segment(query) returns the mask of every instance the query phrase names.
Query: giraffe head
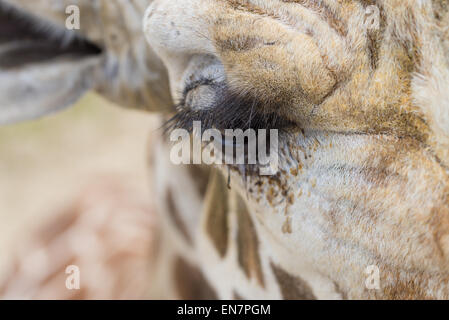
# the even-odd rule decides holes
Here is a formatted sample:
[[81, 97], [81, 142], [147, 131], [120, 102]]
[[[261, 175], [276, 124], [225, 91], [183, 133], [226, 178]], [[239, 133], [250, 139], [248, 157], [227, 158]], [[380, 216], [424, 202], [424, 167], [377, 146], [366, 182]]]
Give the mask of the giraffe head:
[[[246, 184], [238, 182], [245, 172], [233, 170], [233, 186], [247, 199], [261, 239], [270, 243], [272, 259], [293, 274], [315, 270], [319, 277], [328, 278], [349, 297], [414, 298], [449, 297], [449, 7], [447, 1], [374, 0], [370, 1], [290, 0], [187, 0], [183, 1], [155, 0], [146, 11], [144, 29], [149, 43], [167, 67], [172, 95], [179, 102], [183, 120], [197, 120], [194, 115], [207, 114], [209, 124], [224, 122], [213, 117], [226, 117], [230, 130], [241, 123], [250, 123], [252, 116], [281, 119], [275, 123], [284, 132], [279, 139], [280, 169], [276, 176], [264, 177], [250, 173]], [[376, 291], [365, 287], [366, 268], [373, 265], [380, 271], [380, 286]]]
[[35, 1], [19, 0], [0, 0], [0, 123], [8, 123], [40, 116], [73, 104], [86, 90], [95, 89], [114, 102], [124, 106], [155, 111], [170, 109], [171, 103], [165, 69], [146, 42], [142, 30], [142, 19], [144, 11], [151, 1], [147, 0], [130, 2], [102, 0], [39, 0]]
[[[153, 110], [171, 110], [170, 93], [176, 103], [184, 101], [180, 109], [207, 115], [209, 124], [223, 123], [214, 117], [227, 115], [223, 101], [232, 101], [232, 117], [225, 117], [230, 130], [237, 123], [248, 123], [253, 115], [282, 120], [258, 125], [278, 126], [281, 131], [279, 142], [280, 163], [277, 175], [264, 177], [251, 173], [246, 184], [240, 182], [244, 172], [233, 169], [232, 187], [247, 199], [251, 217], [239, 215], [244, 224], [253, 219], [258, 241], [264, 242], [265, 254], [273, 263], [275, 277], [286, 279], [286, 274], [318, 279], [313, 289], [316, 295], [321, 280], [327, 279], [347, 297], [414, 298], [449, 298], [449, 8], [447, 0], [410, 1], [406, 0], [92, 0], [76, 0], [81, 13], [81, 30], [68, 33], [64, 26], [67, 16], [65, 9], [72, 4], [70, 0], [0, 0], [1, 31], [14, 25], [13, 31], [0, 34], [0, 124], [37, 116], [70, 104], [86, 90], [94, 88], [119, 104]], [[373, 265], [380, 270], [380, 288], [372, 291], [365, 285], [367, 267]], [[142, 16], [148, 45], [141, 30]], [[257, 266], [247, 256], [248, 265]], [[329, 289], [322, 285], [321, 293]]]

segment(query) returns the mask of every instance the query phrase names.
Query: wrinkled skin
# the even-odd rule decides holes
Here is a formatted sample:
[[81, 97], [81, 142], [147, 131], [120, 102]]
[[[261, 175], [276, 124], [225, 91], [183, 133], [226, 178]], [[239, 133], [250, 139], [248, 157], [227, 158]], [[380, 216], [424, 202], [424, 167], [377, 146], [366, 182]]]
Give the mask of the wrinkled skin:
[[[270, 258], [296, 276], [306, 275], [314, 290], [324, 292], [340, 291], [345, 298], [449, 298], [449, 95], [448, 4], [444, 1], [258, 1], [217, 1], [207, 0], [173, 1], [155, 0], [146, 13], [145, 30], [149, 42], [167, 66], [174, 98], [189, 82], [190, 77], [206, 72], [213, 65], [220, 65], [222, 74], [213, 75], [212, 80], [224, 78], [231, 89], [243, 95], [252, 97], [261, 108], [278, 114], [294, 123], [290, 136], [280, 139], [281, 169], [276, 177], [251, 176], [247, 186], [249, 205], [259, 231], [259, 238], [268, 249]], [[368, 290], [365, 286], [365, 267], [376, 265], [382, 274], [380, 290]], [[378, 28], [371, 21], [369, 4], [379, 7]], [[198, 91], [195, 108], [207, 103]], [[198, 65], [200, 57], [210, 62]], [[240, 185], [241, 194], [245, 194], [245, 187]]]
[[[260, 241], [262, 266], [266, 274], [271, 260], [292, 275], [305, 280], [317, 298], [449, 298], [449, 37], [448, 32], [449, 18], [447, 1], [376, 0], [371, 1], [259, 0], [155, 0], [144, 14], [144, 32], [150, 47], [144, 49], [147, 68], [165, 80], [159, 58], [166, 67], [174, 102], [182, 101], [182, 93], [192, 79], [205, 77], [213, 83], [225, 81], [229, 88], [256, 101], [263, 111], [271, 111], [290, 121], [289, 135], [280, 139], [281, 164], [278, 175], [271, 177], [250, 176], [247, 185], [240, 183], [243, 172], [232, 171], [232, 188], [245, 198]], [[87, 22], [83, 34], [105, 49], [89, 76], [96, 88], [112, 99], [128, 106], [135, 96], [114, 90], [118, 82], [129, 88], [135, 79], [147, 79], [150, 85], [136, 87], [149, 96], [145, 108], [152, 110], [170, 110], [167, 87], [159, 88], [164, 83], [137, 72], [128, 72], [127, 48], [143, 44], [142, 35], [136, 31], [138, 41], [119, 41], [119, 46]], [[230, 297], [234, 287], [248, 297], [277, 297], [278, 287], [271, 283], [272, 275], [265, 275], [264, 287], [244, 282], [202, 246], [197, 253], [197, 262], [205, 271], [222, 297]], [[380, 269], [380, 289], [367, 290], [365, 268], [372, 264]], [[210, 104], [214, 93], [206, 88], [190, 92], [197, 108]], [[98, 16], [105, 26], [121, 34], [130, 29], [118, 19]], [[369, 4], [379, 7], [379, 29], [370, 23]], [[122, 61], [125, 71], [111, 74], [106, 61]], [[111, 9], [123, 1], [95, 1]], [[152, 1], [133, 1], [143, 8]], [[62, 23], [61, 13], [51, 18]], [[15, 1], [23, 6], [29, 1]], [[192, 227], [191, 232], [204, 232]], [[118, 12], [102, 10], [113, 15]], [[41, 14], [48, 16], [46, 8]]]

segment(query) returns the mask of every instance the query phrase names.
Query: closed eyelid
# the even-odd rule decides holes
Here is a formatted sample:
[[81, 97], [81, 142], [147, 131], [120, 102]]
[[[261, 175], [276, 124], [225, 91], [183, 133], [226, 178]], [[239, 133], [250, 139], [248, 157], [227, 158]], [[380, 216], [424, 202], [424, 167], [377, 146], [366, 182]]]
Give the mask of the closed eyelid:
[[204, 77], [194, 81], [188, 82], [185, 85], [183, 92], [183, 98], [184, 100], [188, 92], [202, 85], [212, 85], [215, 83], [214, 80], [207, 78]]
[[248, 91], [243, 93], [230, 88], [226, 83], [214, 84], [216, 90], [220, 90], [217, 94], [217, 98], [214, 102], [211, 107], [196, 106], [192, 108], [186, 105], [185, 101], [186, 95], [183, 99], [177, 106], [178, 113], [166, 123], [166, 129], [183, 128], [191, 131], [193, 121], [201, 121], [203, 129], [214, 128], [221, 130], [230, 129], [280, 129], [292, 126], [295, 124], [276, 113], [269, 111], [277, 108], [269, 106], [270, 102], [264, 100]]

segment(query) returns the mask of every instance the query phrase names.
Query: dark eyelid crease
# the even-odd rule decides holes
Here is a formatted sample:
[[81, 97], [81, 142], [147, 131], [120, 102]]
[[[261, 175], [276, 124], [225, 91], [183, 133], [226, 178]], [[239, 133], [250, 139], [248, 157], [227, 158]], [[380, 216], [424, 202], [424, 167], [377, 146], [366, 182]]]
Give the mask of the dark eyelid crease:
[[199, 86], [204, 85], [210, 85], [214, 83], [214, 80], [206, 78], [201, 78], [201, 79], [189, 82], [185, 85], [185, 87], [183, 91], [183, 95], [186, 95], [190, 90], [194, 89]]

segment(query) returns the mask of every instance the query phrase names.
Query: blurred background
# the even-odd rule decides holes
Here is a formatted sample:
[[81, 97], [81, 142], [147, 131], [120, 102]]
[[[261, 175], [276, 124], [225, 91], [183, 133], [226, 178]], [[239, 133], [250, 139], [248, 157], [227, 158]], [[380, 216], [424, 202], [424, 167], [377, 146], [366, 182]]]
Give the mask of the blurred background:
[[[147, 288], [138, 288], [140, 280], [136, 272], [145, 277], [149, 269], [147, 262], [155, 241], [155, 220], [151, 200], [150, 179], [147, 158], [147, 147], [152, 131], [157, 130], [156, 120], [151, 114], [116, 107], [94, 93], [89, 93], [72, 108], [44, 118], [14, 125], [0, 127], [0, 298], [143, 298], [148, 296]], [[84, 288], [73, 292], [64, 288], [65, 267], [69, 264], [80, 265]], [[98, 284], [105, 273], [114, 273], [107, 283]], [[134, 284], [130, 282], [129, 273], [134, 273]]]

